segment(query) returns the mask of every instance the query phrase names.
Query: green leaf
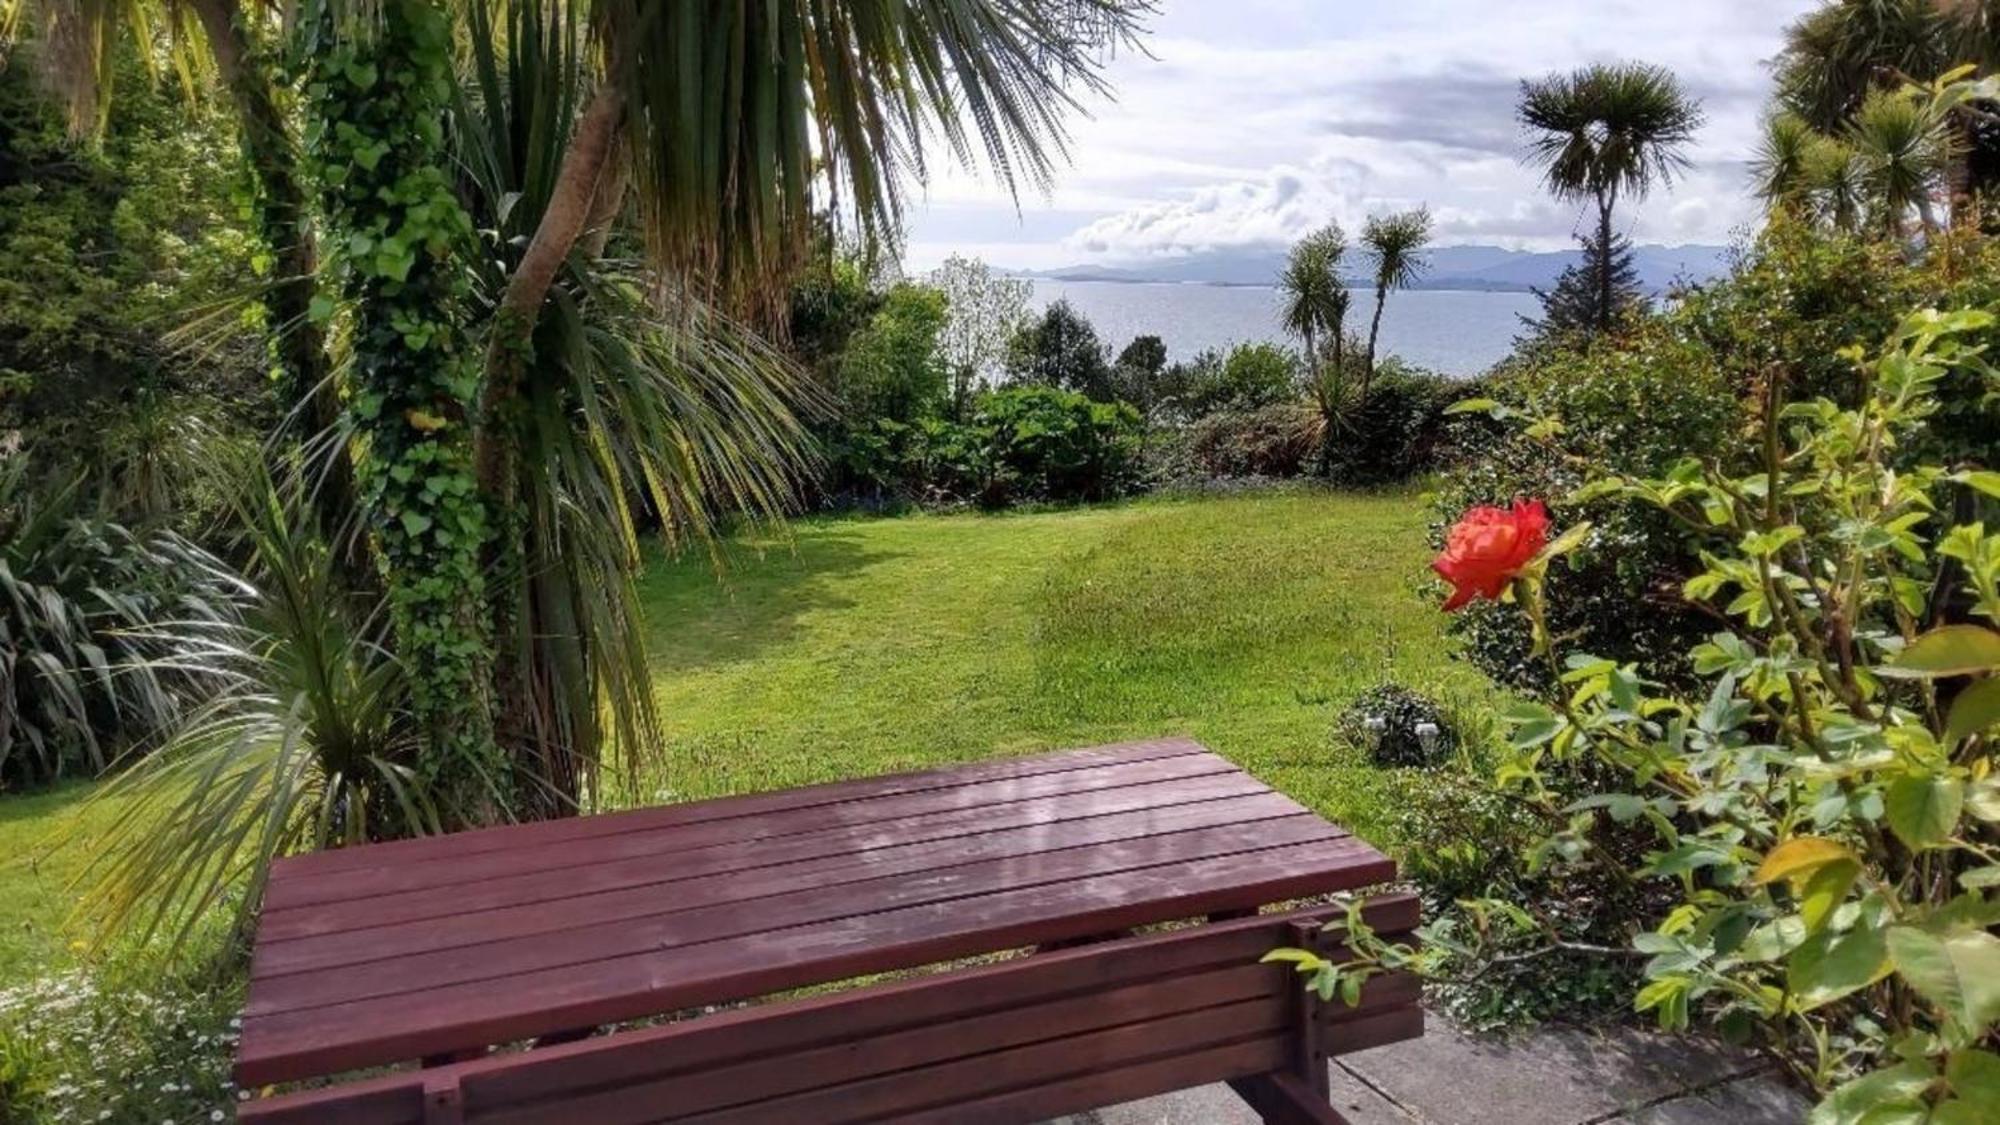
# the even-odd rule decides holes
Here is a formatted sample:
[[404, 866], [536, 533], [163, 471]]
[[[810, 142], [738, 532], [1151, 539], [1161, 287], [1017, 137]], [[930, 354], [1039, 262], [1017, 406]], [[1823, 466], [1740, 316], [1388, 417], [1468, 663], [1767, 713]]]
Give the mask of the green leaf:
[[1815, 933], [1823, 929], [1836, 909], [1846, 898], [1860, 872], [1859, 864], [1850, 862], [1836, 862], [1819, 868], [1805, 881], [1800, 891], [1800, 913], [1809, 933]]
[[2000, 472], [1979, 470], [1954, 475], [1955, 479], [1967, 484], [1978, 491], [2000, 499]]
[[1935, 775], [1908, 774], [1894, 780], [1884, 792], [1885, 817], [1894, 833], [1913, 850], [1922, 850], [1942, 844], [1949, 839], [1959, 820], [1963, 808], [1965, 785], [1961, 779]]
[[1807, 1125], [1858, 1125], [1873, 1112], [1912, 1105], [1922, 1110], [1922, 1097], [1936, 1076], [1926, 1060], [1910, 1060], [1889, 1068], [1869, 1073], [1838, 1087], [1811, 1112]]
[[1481, 413], [1488, 413], [1493, 411], [1501, 405], [1498, 401], [1490, 398], [1471, 398], [1456, 402], [1445, 409], [1444, 414]]
[[1885, 675], [1919, 678], [1932, 678], [1971, 674], [2000, 668], [2000, 632], [1977, 625], [1962, 624], [1945, 626], [1922, 635], [1894, 657], [1888, 666], [1878, 670]]
[[419, 535], [432, 526], [432, 520], [430, 516], [413, 510], [404, 510], [400, 515], [400, 521], [407, 534], [412, 536]]
[[1954, 700], [1950, 709], [1943, 736], [1944, 745], [1948, 748], [1967, 738], [1985, 731], [2000, 724], [2000, 678], [1981, 679], [1966, 687]]
[[1954, 1096], [1967, 1102], [1988, 1107], [2000, 1107], [2000, 1055], [1977, 1049], [1966, 1049], [1953, 1053], [1946, 1067], [1946, 1077]]
[[1982, 778], [1971, 786], [1966, 799], [1966, 810], [1979, 819], [1988, 822], [2000, 821], [2000, 773]]
[[1799, 947], [1787, 961], [1788, 984], [1802, 1007], [1809, 1010], [1837, 1000], [1888, 976], [1893, 970], [1883, 933], [1876, 927], [1860, 926], [1843, 934], [1823, 932]]
[[1895, 926], [1888, 931], [1887, 944], [1897, 972], [1915, 989], [1953, 1019], [1965, 1031], [1974, 1035], [2000, 1016], [2000, 939], [1980, 930], [1961, 929], [1939, 934], [1914, 926]]
[[1977, 890], [2000, 886], [2000, 865], [1991, 865], [1965, 871], [1958, 876], [1959, 885], [1968, 890]]

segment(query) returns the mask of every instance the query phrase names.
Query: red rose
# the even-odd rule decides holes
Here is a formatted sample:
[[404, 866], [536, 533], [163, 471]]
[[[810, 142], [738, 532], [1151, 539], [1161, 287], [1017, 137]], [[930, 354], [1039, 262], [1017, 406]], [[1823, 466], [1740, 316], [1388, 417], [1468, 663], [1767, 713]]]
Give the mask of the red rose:
[[1516, 501], [1511, 509], [1487, 506], [1472, 507], [1449, 532], [1443, 552], [1432, 562], [1432, 569], [1455, 588], [1443, 610], [1455, 611], [1475, 598], [1497, 599], [1509, 583], [1546, 545], [1549, 517], [1541, 500]]

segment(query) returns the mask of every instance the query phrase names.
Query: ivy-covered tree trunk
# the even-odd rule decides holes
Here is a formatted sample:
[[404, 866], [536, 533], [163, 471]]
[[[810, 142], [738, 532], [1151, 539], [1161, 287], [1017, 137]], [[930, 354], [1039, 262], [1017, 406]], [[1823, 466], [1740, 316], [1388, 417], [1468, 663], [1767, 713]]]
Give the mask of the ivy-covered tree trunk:
[[[219, 76], [236, 110], [239, 142], [256, 186], [258, 233], [272, 259], [273, 284], [265, 298], [275, 356], [281, 372], [281, 407], [297, 410], [310, 435], [328, 432], [339, 421], [340, 401], [331, 380], [323, 323], [312, 310], [320, 259], [295, 137], [280, 102], [275, 62], [247, 34], [238, 0], [194, 0], [192, 6], [201, 23]], [[331, 524], [349, 518], [354, 506], [352, 468], [347, 456], [328, 456], [318, 504]]]
[[464, 256], [472, 247], [472, 226], [447, 174], [444, 123], [453, 88], [450, 20], [433, 0], [381, 0], [375, 18], [345, 26], [324, 15], [310, 34], [308, 151], [324, 189], [324, 204], [353, 318], [351, 417], [365, 450], [358, 463], [362, 502], [388, 590], [398, 657], [407, 670], [412, 706], [425, 738], [423, 768], [448, 819], [461, 824], [494, 820], [506, 811], [511, 774], [494, 741], [482, 553], [489, 532], [485, 505], [474, 482], [470, 410], [480, 369], [465, 332], [467, 285]]

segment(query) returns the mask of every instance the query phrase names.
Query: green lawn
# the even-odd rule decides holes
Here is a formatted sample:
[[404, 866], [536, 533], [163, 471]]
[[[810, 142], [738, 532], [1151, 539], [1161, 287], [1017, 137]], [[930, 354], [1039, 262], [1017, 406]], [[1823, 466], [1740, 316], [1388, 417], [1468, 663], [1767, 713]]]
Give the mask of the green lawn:
[[[1386, 675], [1447, 692], [1478, 692], [1477, 676], [1448, 662], [1436, 594], [1425, 584], [1421, 508], [1414, 495], [1296, 495], [1148, 503], [1053, 513], [801, 521], [780, 541], [732, 541], [720, 575], [706, 558], [656, 564], [643, 585], [668, 739], [644, 802], [756, 790], [1049, 748], [1168, 733], [1189, 733], [1291, 794], [1388, 845], [1394, 782], [1328, 739], [1335, 712], [1355, 692]], [[0, 796], [0, 987], [69, 964], [67, 885], [91, 853], [88, 843], [50, 852], [49, 837], [89, 790], [77, 784], [34, 796]], [[117, 813], [104, 807], [92, 819], [107, 824]]]
[[734, 543], [722, 575], [703, 559], [654, 567], [643, 587], [668, 741], [654, 801], [747, 791], [1058, 747], [1169, 733], [1189, 734], [1363, 834], [1381, 834], [1391, 790], [1380, 773], [1328, 741], [1338, 706], [1385, 674], [1435, 689], [1476, 691], [1477, 676], [1447, 662], [1442, 615], [1426, 582], [1421, 504], [1413, 494], [1349, 495], [1304, 494], [1141, 504], [1054, 513], [825, 520], [797, 524], [784, 541]]

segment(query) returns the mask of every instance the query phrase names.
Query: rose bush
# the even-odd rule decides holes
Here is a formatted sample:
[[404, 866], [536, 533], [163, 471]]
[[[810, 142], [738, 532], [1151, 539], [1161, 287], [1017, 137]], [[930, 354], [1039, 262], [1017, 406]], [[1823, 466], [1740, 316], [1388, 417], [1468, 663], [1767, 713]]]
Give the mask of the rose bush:
[[[1685, 462], [1658, 478], [1602, 477], [1570, 501], [1608, 495], [1645, 503], [1680, 523], [1701, 543], [1704, 569], [1687, 581], [1682, 595], [1727, 626], [1691, 654], [1703, 690], [1675, 692], [1638, 664], [1561, 651], [1549, 627], [1548, 562], [1592, 535], [1579, 523], [1514, 572], [1509, 587], [1561, 692], [1508, 710], [1510, 754], [1496, 772], [1495, 790], [1551, 827], [1531, 861], [1544, 869], [1599, 869], [1610, 883], [1656, 887], [1667, 896], [1658, 909], [1629, 917], [1626, 949], [1604, 951], [1644, 961], [1636, 1006], [1675, 1030], [1701, 1023], [1772, 1053], [1823, 1094], [1814, 1125], [1990, 1123], [2000, 1100], [2000, 894], [2000, 535], [1987, 531], [2000, 474], [1984, 468], [1898, 463], [1937, 414], [1939, 384], [1971, 375], [1999, 394], [2000, 378], [1982, 354], [1992, 313], [1925, 311], [1906, 316], [1877, 353], [1843, 352], [1862, 391], [1851, 408], [1825, 398], [1788, 406], [1776, 381], [1766, 386], [1752, 470], [1726, 471], [1724, 458]], [[1342, 965], [1285, 950], [1323, 995], [1354, 995], [1369, 975], [1394, 967], [1447, 976], [1544, 927], [1552, 903], [1487, 901], [1428, 929], [1421, 949], [1360, 940], [1361, 957]], [[1584, 763], [1605, 783], [1580, 796], [1550, 782]], [[1636, 864], [1607, 842], [1636, 832], [1652, 842]]]

